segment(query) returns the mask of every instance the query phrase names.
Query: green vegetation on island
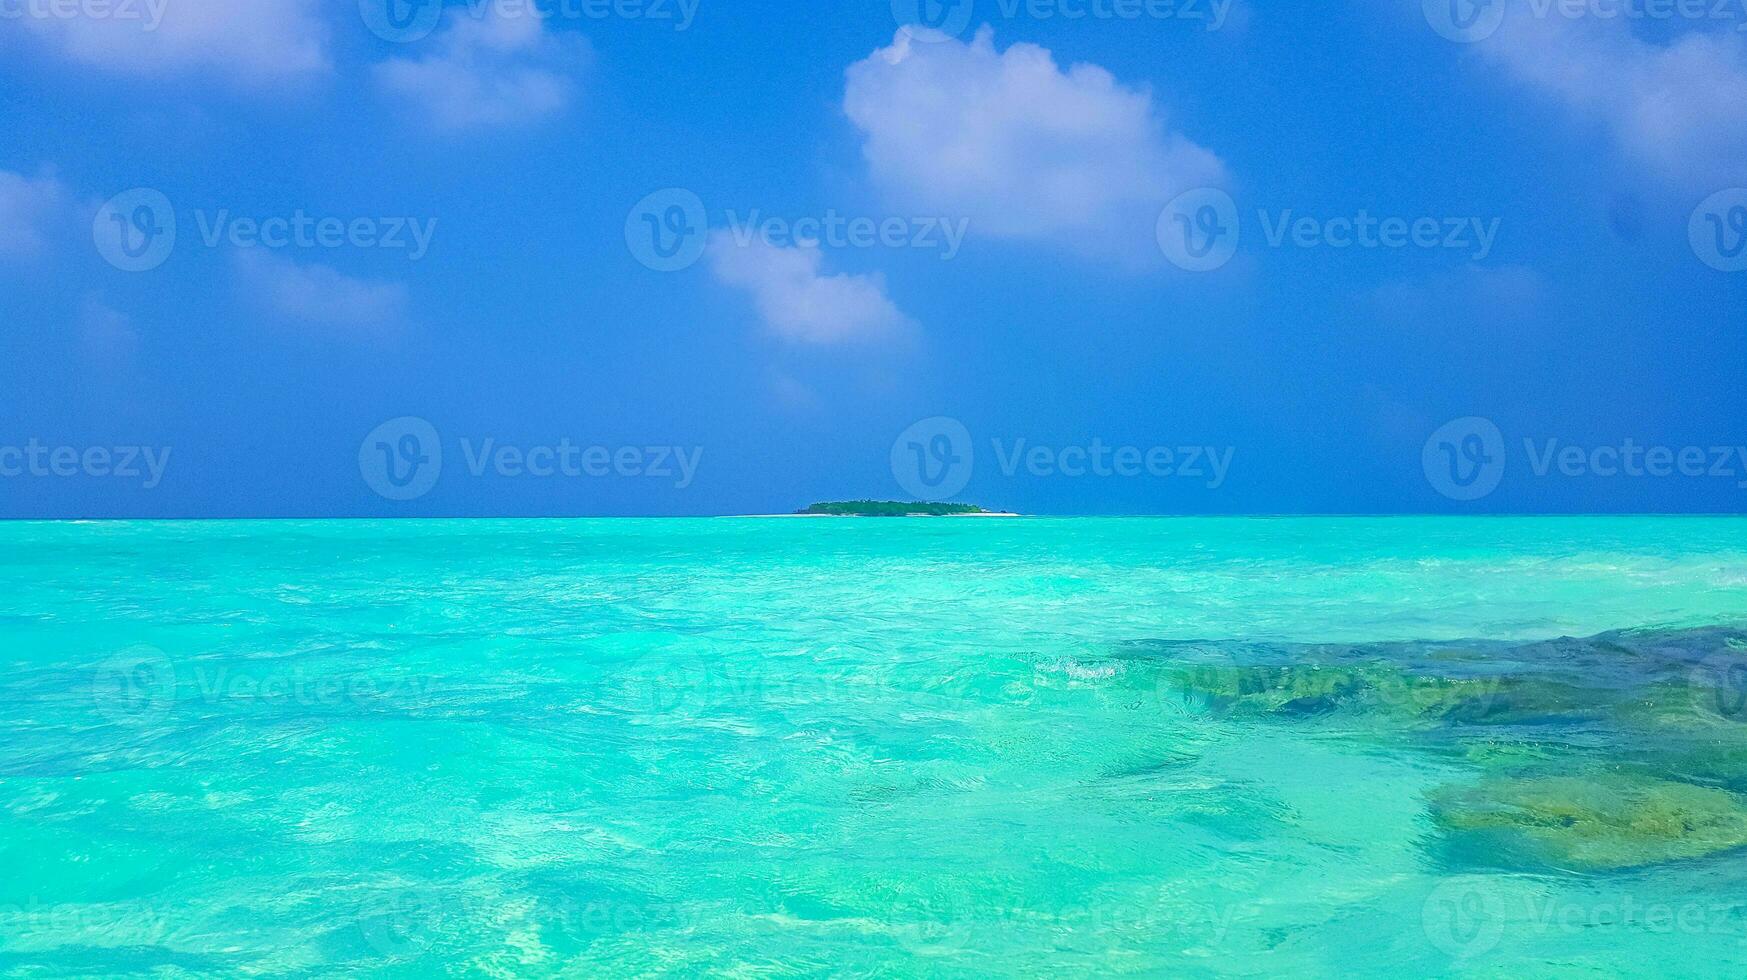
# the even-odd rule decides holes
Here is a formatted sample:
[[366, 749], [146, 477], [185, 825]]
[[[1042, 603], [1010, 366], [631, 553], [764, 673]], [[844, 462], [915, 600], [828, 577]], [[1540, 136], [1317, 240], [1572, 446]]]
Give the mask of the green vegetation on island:
[[986, 515], [992, 512], [975, 505], [961, 504], [860, 500], [816, 503], [796, 514], [815, 516], [867, 517], [896, 517]]

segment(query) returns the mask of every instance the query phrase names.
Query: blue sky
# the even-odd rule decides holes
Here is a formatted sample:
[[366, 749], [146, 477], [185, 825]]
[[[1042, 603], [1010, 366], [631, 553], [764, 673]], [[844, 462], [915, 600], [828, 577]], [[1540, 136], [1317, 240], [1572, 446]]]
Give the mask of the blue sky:
[[984, 0], [940, 9], [949, 32], [902, 28], [915, 3], [807, 4], [561, 0], [534, 17], [519, 0], [404, 8], [406, 33], [379, 6], [301, 0], [0, 0], [0, 517], [151, 517], [711, 514], [786, 511], [821, 498], [947, 496], [1036, 513], [1740, 511], [1747, 487], [1747, 257], [1747, 5], [1608, 18], [1617, 5], [1345, 3]]

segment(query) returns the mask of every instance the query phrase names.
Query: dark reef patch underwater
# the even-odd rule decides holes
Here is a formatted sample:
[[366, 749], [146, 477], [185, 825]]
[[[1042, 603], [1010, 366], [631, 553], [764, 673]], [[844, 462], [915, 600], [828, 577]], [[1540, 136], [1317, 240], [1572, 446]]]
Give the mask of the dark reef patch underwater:
[[1130, 683], [1147, 684], [1187, 716], [1300, 726], [1316, 724], [1341, 735], [1457, 760], [1473, 769], [1473, 781], [1442, 786], [1425, 801], [1438, 837], [1428, 848], [1454, 868], [1492, 867], [1530, 871], [1609, 872], [1708, 858], [1747, 847], [1747, 629], [1711, 627], [1680, 630], [1631, 630], [1527, 643], [1471, 642], [1347, 644], [1142, 643], [1124, 652]]

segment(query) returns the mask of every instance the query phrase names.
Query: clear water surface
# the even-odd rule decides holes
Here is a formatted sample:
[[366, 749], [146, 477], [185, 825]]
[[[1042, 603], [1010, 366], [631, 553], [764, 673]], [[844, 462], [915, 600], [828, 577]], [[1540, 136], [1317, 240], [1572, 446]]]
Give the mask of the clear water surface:
[[[1699, 830], [1628, 824], [1602, 857], [1569, 849], [1570, 823], [1475, 839], [1460, 826], [1510, 785], [1699, 786], [1726, 810], [1747, 793], [1747, 718], [1730, 698], [1747, 615], [1747, 521], [1732, 518], [694, 520], [0, 524], [0, 975], [633, 975], [1672, 976], [1740, 975], [1747, 966], [1747, 858], [1730, 845], [1678, 851]], [[1426, 705], [1473, 682], [1507, 694], [1479, 711]], [[1450, 818], [1438, 801], [1466, 791], [1491, 795]]]

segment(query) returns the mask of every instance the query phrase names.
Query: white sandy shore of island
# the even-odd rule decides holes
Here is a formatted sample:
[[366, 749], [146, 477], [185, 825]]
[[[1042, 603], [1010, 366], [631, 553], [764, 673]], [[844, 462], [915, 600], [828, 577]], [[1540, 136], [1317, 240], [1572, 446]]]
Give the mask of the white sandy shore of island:
[[913, 514], [896, 518], [890, 517], [875, 517], [859, 515], [812, 514], [806, 513], [750, 515], [736, 515], [737, 518], [754, 519], [788, 519], [795, 518], [818, 519], [863, 519], [878, 520], [901, 519], [1004, 518], [1016, 518], [1024, 516], [1016, 513], [996, 512], [939, 515]]

